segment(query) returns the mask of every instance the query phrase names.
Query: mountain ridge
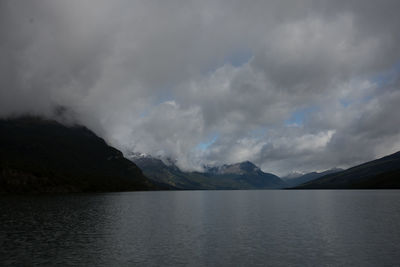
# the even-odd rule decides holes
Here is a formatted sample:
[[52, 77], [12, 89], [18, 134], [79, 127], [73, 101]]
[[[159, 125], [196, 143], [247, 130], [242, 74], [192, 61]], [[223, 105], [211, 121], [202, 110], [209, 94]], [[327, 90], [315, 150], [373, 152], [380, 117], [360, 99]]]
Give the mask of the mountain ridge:
[[301, 189], [387, 189], [400, 188], [400, 151], [375, 160], [369, 161], [334, 174], [329, 174], [312, 181], [300, 185], [294, 188]]

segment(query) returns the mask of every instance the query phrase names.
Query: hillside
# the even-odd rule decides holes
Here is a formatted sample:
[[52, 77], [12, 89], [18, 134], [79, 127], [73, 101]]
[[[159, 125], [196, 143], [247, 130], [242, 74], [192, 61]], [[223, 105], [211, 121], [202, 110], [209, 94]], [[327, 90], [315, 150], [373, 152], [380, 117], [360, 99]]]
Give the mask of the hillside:
[[299, 189], [391, 189], [400, 188], [400, 151], [391, 155], [375, 160], [359, 165], [337, 173], [324, 176], [320, 178], [298, 186]]
[[97, 192], [143, 190], [156, 189], [157, 187], [146, 178], [135, 164], [123, 157], [121, 152], [105, 143], [105, 141], [83, 126], [66, 126], [54, 121], [31, 117], [13, 119], [0, 120], [0, 192], [4, 193], [11, 192], [19, 193], [32, 192], [38, 193], [45, 192]]
[[290, 187], [294, 187], [311, 181], [317, 179], [326, 175], [336, 173], [342, 171], [343, 169], [336, 168], [321, 172], [312, 172], [292, 178], [290, 177], [283, 177], [282, 180], [284, 180]]

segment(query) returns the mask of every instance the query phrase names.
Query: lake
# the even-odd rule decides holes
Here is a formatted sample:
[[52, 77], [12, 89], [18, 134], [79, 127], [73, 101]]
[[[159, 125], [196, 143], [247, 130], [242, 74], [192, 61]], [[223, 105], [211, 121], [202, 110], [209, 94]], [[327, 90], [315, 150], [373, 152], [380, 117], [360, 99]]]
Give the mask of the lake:
[[177, 191], [37, 196], [0, 196], [0, 266], [56, 266], [267, 266], [392, 266], [400, 263], [400, 190], [251, 190], [245, 191]]

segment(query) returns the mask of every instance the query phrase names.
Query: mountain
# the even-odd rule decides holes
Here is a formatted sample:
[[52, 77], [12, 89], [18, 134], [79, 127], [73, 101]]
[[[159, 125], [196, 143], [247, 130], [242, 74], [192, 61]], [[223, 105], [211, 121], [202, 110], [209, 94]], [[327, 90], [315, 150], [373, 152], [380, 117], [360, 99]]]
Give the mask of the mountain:
[[183, 172], [174, 164], [167, 165], [161, 160], [150, 157], [133, 158], [132, 159], [143, 171], [145, 175], [154, 181], [160, 183], [167, 184], [174, 188], [179, 189], [206, 190], [204, 189], [270, 189], [283, 188], [288, 185], [275, 175], [263, 172], [251, 162], [245, 162], [229, 165], [225, 165], [218, 167], [206, 168], [204, 172]]
[[339, 172], [343, 170], [343, 169], [338, 168], [334, 168], [323, 172], [312, 172], [301, 175], [296, 176], [292, 175], [287, 176], [282, 178], [290, 187], [294, 187], [302, 184], [316, 179], [324, 176], [330, 174]]
[[359, 165], [337, 173], [327, 175], [312, 181], [303, 184], [297, 187], [300, 189], [391, 189], [400, 188], [400, 151], [391, 155], [375, 160]]
[[105, 141], [83, 126], [66, 126], [55, 121], [32, 117], [25, 117], [13, 119], [0, 119], [0, 192], [4, 193], [9, 192], [23, 193], [28, 192], [97, 192], [143, 190], [157, 189], [159, 187], [147, 179], [136, 165], [124, 157], [121, 152], [105, 143]]
[[228, 165], [222, 165], [224, 166], [210, 168], [206, 170], [205, 175], [209, 177], [214, 177], [223, 180], [223, 179], [237, 181], [239, 189], [269, 189], [282, 188], [287, 186], [287, 184], [277, 176], [270, 173], [265, 173], [251, 162], [246, 161], [244, 162]]

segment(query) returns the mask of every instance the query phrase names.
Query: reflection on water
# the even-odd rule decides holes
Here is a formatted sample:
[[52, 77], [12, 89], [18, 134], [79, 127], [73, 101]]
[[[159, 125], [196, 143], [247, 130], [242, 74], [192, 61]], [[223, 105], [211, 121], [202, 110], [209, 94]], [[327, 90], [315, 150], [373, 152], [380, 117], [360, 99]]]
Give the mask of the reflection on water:
[[188, 265], [197, 266], [251, 266], [255, 265], [266, 266], [351, 266], [369, 266], [396, 265], [400, 260], [400, 191], [393, 190], [377, 191], [336, 191], [322, 190], [302, 191], [267, 190], [263, 191], [207, 191], [149, 192], [48, 196], [0, 196], [0, 266], [40, 265], [109, 266], [127, 265], [166, 266]]

